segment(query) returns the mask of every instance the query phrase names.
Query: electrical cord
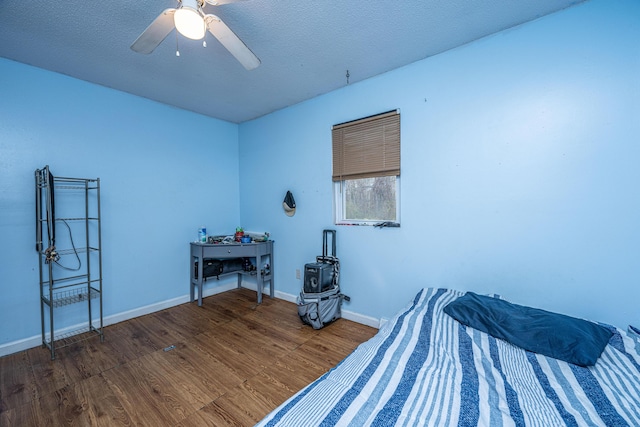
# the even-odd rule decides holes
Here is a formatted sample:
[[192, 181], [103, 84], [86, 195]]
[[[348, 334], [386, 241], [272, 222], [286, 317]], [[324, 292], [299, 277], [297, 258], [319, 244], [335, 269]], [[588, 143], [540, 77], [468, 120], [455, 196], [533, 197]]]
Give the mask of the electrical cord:
[[[59, 262], [60, 256], [55, 250], [55, 246], [52, 246], [44, 252], [47, 254], [46, 260], [52, 261], [56, 263], [60, 267], [66, 270], [71, 271], [77, 271], [81, 269], [82, 264], [73, 240], [71, 229], [66, 220], [60, 219], [66, 226], [68, 230], [70, 239], [74, 254], [75, 254], [78, 264], [77, 268], [68, 267], [63, 265]], [[46, 252], [51, 249], [50, 255], [54, 255], [49, 260], [49, 253]]]

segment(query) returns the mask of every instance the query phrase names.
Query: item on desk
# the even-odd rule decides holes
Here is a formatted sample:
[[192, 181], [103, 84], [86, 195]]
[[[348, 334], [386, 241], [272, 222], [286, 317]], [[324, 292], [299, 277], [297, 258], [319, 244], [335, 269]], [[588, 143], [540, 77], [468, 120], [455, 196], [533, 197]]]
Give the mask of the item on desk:
[[258, 232], [244, 231], [244, 235], [247, 236], [251, 237], [251, 238], [253, 242], [264, 242], [269, 240], [270, 234], [269, 232], [259, 233]]
[[249, 236], [244, 236], [244, 234], [241, 238], [241, 243], [251, 243], [251, 237]]
[[207, 243], [207, 235], [206, 228], [207, 227], [203, 226], [198, 229], [198, 242], [201, 243]]
[[241, 242], [242, 237], [244, 236], [244, 232], [242, 227], [238, 227], [236, 228], [235, 237], [235, 241], [237, 242]]

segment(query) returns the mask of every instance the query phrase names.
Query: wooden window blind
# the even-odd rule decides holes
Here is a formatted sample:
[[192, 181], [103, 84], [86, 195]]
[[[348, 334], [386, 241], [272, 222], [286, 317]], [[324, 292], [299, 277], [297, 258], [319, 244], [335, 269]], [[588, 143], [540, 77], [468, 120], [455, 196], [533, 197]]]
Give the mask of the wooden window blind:
[[398, 110], [388, 112], [333, 126], [332, 130], [333, 150], [333, 170], [332, 177], [333, 181], [337, 181], [375, 177], [400, 175], [400, 115]]

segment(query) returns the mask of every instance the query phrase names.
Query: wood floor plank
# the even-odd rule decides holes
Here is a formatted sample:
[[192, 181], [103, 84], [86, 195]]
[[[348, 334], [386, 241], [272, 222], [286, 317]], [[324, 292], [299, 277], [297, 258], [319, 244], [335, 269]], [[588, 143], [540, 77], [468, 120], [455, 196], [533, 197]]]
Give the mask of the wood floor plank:
[[225, 333], [215, 335], [217, 340], [224, 341], [229, 345], [243, 350], [245, 354], [247, 354], [258, 360], [265, 359], [275, 359], [282, 356], [298, 346], [295, 342], [281, 341], [274, 339], [267, 334], [260, 333], [254, 329], [247, 328], [246, 325], [239, 321], [232, 321], [217, 330]]
[[34, 374], [28, 357], [27, 352], [23, 351], [15, 354], [0, 358], [0, 413], [12, 407], [18, 406], [28, 402], [37, 397], [37, 389]]
[[105, 426], [130, 425], [130, 420], [113, 394], [109, 392], [109, 388], [103, 378], [98, 375], [72, 385], [68, 385], [54, 392], [44, 395], [39, 398], [0, 414], [0, 425], [15, 426], [56, 426], [60, 425]]
[[163, 310], [159, 312], [150, 315], [154, 320], [162, 324], [164, 327], [172, 329], [183, 338], [191, 337], [204, 332], [214, 326], [221, 323], [225, 323], [230, 320], [215, 320], [206, 315], [207, 313], [200, 309], [192, 310], [187, 310], [186, 307], [194, 307], [190, 304], [184, 304], [177, 307]]
[[312, 360], [317, 364], [327, 370], [334, 366], [346, 356], [344, 352], [328, 343], [319, 340], [312, 342], [308, 342], [300, 346], [296, 351], [300, 356]]
[[121, 404], [109, 388], [104, 378], [100, 374], [68, 386], [54, 393], [41, 398], [41, 407], [52, 415], [53, 425], [94, 425], [98, 426], [127, 425], [131, 423], [129, 416], [125, 413]]
[[[244, 289], [239, 289], [229, 292], [224, 292], [205, 299], [203, 306], [206, 309], [211, 309], [221, 315], [225, 315], [234, 319], [241, 316], [245, 315], [249, 312], [255, 310], [258, 306], [255, 292]], [[262, 303], [266, 306], [271, 304], [271, 300], [265, 298]]]
[[64, 352], [58, 355], [58, 360], [51, 361], [49, 349], [37, 347], [26, 351], [34, 373], [36, 387], [38, 391], [38, 396], [43, 396], [54, 392], [68, 385], [86, 378], [79, 374], [78, 369], [71, 363], [65, 362]]
[[244, 380], [256, 374], [264, 368], [264, 364], [259, 360], [257, 360], [246, 351], [243, 346], [225, 342], [208, 333], [197, 335], [190, 342], [222, 363], [234, 373], [234, 375]]
[[253, 426], [275, 408], [278, 406], [279, 399], [275, 399], [271, 394], [264, 394], [257, 390], [250, 384], [246, 382], [241, 384], [233, 391], [224, 395], [214, 402], [219, 414], [223, 414], [227, 418], [242, 426]]
[[282, 344], [286, 343], [293, 348], [307, 341], [317, 335], [318, 332], [309, 327], [305, 327], [297, 316], [293, 326], [288, 323], [276, 322], [272, 321], [270, 317], [265, 316], [261, 314], [256, 315], [252, 313], [236, 320], [244, 325], [244, 327], [269, 337]]
[[[78, 389], [78, 394], [82, 393], [82, 395], [85, 399], [86, 403], [86, 410], [88, 423], [85, 425], [96, 426], [103, 426], [107, 427], [114, 426], [128, 426], [133, 425], [133, 421], [121, 402], [110, 389], [104, 377], [102, 375], [92, 378], [94, 382], [90, 388], [82, 388]], [[81, 386], [88, 381], [82, 381]]]
[[40, 401], [36, 399], [25, 404], [0, 412], [0, 426], [19, 426], [23, 427], [51, 426], [55, 426], [51, 413], [39, 406]]
[[199, 408], [232, 389], [237, 384], [243, 382], [244, 378], [238, 377], [235, 372], [208, 353], [200, 351], [189, 343], [179, 343], [174, 350], [157, 352], [150, 355], [149, 368], [158, 370], [177, 388], [182, 388], [186, 391], [193, 393], [193, 406]]
[[[56, 350], [56, 359], [51, 362], [48, 351], [44, 351], [49, 359], [47, 363], [40, 354], [36, 356], [35, 352], [30, 352], [29, 357], [38, 357], [39, 366], [48, 371], [52, 366], [56, 369], [64, 369], [63, 375], [68, 384], [94, 376], [115, 365], [121, 362], [120, 353], [112, 347], [113, 342], [101, 343], [98, 337], [94, 337], [89, 340], [83, 341], [64, 348]], [[39, 377], [36, 375], [39, 387], [44, 388], [44, 382], [40, 381]]]
[[239, 317], [236, 313], [231, 310], [227, 309], [222, 305], [218, 304], [212, 304], [210, 299], [218, 297], [216, 295], [204, 299], [209, 301], [201, 307], [194, 303], [188, 304], [188, 310], [185, 311], [185, 314], [189, 315], [189, 319], [199, 318], [201, 317], [206, 319], [213, 326], [223, 324], [235, 319], [235, 318]]
[[309, 359], [296, 350], [290, 353], [286, 356], [280, 359], [273, 365], [266, 369], [265, 372], [270, 372], [275, 378], [285, 378], [289, 387], [296, 392], [322, 375], [327, 371], [326, 364], [319, 364], [314, 361]]
[[[217, 379], [216, 375], [208, 375], [205, 371], [197, 370], [180, 356], [171, 358], [162, 352], [156, 352], [145, 358], [145, 371], [153, 370], [153, 376], [159, 378], [152, 385], [159, 391], [160, 385], [164, 387], [162, 391], [166, 396], [171, 396], [174, 401], [180, 402], [186, 415], [193, 412], [223, 394], [226, 389]], [[174, 354], [182, 351], [176, 348]]]
[[259, 395], [269, 402], [267, 409], [276, 407], [283, 403], [288, 398], [304, 387], [306, 383], [299, 382], [294, 379], [277, 375], [280, 371], [275, 367], [270, 367], [245, 382], [242, 386], [250, 390], [252, 394]]
[[323, 329], [324, 334], [329, 334], [337, 336], [349, 341], [357, 345], [363, 342], [362, 339], [364, 337], [371, 338], [379, 331], [375, 328], [353, 322], [347, 322], [337, 321], [339, 322], [334, 322], [326, 326], [324, 330]]
[[167, 339], [161, 339], [155, 337], [146, 330], [138, 318], [129, 320], [111, 326], [107, 328], [107, 334], [104, 340], [119, 342], [120, 350], [124, 355], [127, 360], [132, 360], [145, 355], [162, 348]]
[[40, 347], [0, 358], [0, 426], [132, 426], [252, 426], [296, 392], [325, 373], [363, 342], [375, 334], [376, 329], [341, 319], [318, 331], [299, 321], [296, 304], [264, 296], [263, 304], [256, 304], [256, 291], [238, 289], [204, 298], [202, 307], [189, 303], [105, 327], [105, 341], [89, 340], [56, 351], [56, 360], [51, 361], [49, 351]]
[[194, 411], [189, 401], [180, 390], [176, 390], [173, 384], [157, 370], [148, 368], [149, 354], [135, 361], [110, 370], [103, 374], [111, 390], [122, 404], [125, 411], [132, 419], [134, 424], [147, 425], [167, 426], [174, 425], [185, 418]]
[[238, 420], [224, 409], [219, 406], [216, 402], [213, 402], [191, 415], [185, 420], [177, 424], [178, 427], [244, 427], [256, 424], [255, 423], [247, 424], [243, 421]]
[[265, 321], [268, 325], [277, 325], [285, 327], [287, 329], [296, 329], [302, 331], [307, 331], [311, 332], [314, 330], [303, 324], [298, 314], [297, 304], [285, 301], [278, 301], [278, 304], [267, 307], [260, 306], [253, 312], [243, 316], [248, 319], [259, 317]]

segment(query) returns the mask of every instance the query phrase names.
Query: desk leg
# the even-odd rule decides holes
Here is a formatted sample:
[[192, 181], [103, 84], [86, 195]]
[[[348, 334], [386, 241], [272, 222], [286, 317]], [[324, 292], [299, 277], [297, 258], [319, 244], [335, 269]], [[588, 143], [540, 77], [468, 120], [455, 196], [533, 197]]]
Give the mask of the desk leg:
[[262, 256], [257, 254], [256, 259], [256, 270], [257, 274], [256, 274], [257, 296], [257, 303], [260, 304], [262, 303], [262, 294], [264, 282], [263, 279], [261, 272], [262, 260]]
[[273, 251], [271, 251], [270, 256], [270, 296], [271, 298], [275, 298], [275, 294], [274, 283], [275, 285], [274, 276], [275, 269], [274, 256]]
[[204, 280], [203, 275], [204, 266], [203, 265], [203, 258], [199, 256], [198, 261], [198, 277], [197, 281], [198, 291], [198, 306], [202, 306], [203, 284]]
[[195, 290], [194, 286], [195, 276], [194, 270], [195, 266], [194, 256], [190, 254], [190, 280], [189, 284], [190, 296], [190, 302], [193, 302], [195, 298]]

